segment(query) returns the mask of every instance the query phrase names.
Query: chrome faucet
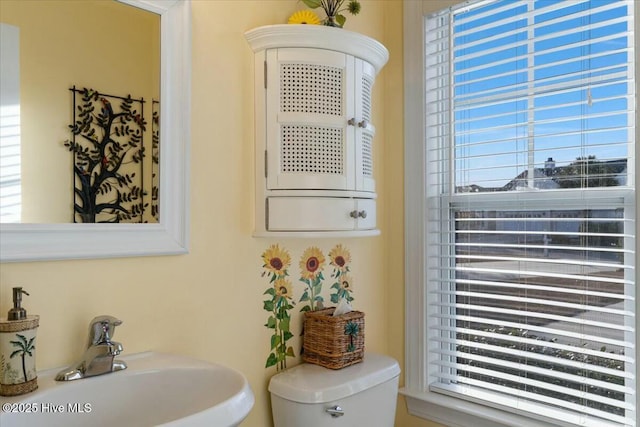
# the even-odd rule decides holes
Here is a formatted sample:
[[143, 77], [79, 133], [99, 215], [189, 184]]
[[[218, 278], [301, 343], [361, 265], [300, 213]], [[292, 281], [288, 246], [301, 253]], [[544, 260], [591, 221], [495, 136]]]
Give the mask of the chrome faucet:
[[96, 317], [90, 322], [89, 329], [89, 336], [87, 348], [81, 360], [68, 368], [58, 373], [55, 379], [58, 381], [69, 381], [126, 369], [126, 364], [120, 360], [115, 360], [115, 356], [119, 355], [123, 349], [122, 344], [110, 340], [115, 331], [115, 327], [121, 324], [122, 321], [112, 316], [105, 315]]

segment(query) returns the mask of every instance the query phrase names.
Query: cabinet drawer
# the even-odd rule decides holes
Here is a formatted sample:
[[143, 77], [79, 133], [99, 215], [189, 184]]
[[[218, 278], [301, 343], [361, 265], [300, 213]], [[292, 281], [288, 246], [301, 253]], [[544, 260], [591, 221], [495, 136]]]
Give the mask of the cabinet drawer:
[[[375, 200], [370, 199], [337, 198], [331, 197], [269, 197], [267, 201], [267, 231], [334, 231], [364, 229], [370, 229], [375, 228]], [[363, 219], [362, 211], [366, 212]]]

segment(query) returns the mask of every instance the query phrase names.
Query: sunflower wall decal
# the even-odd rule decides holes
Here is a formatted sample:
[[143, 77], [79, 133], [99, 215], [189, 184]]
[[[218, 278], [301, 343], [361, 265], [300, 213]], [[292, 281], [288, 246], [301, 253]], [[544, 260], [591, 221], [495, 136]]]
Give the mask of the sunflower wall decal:
[[323, 297], [320, 295], [322, 291], [322, 282], [324, 279], [322, 272], [326, 261], [322, 251], [313, 245], [305, 250], [299, 262], [301, 273], [300, 281], [306, 284], [306, 288], [299, 301], [308, 303], [302, 307], [300, 311], [315, 311], [321, 307], [324, 301]]
[[[291, 311], [296, 304], [293, 298], [293, 286], [289, 276], [289, 269], [292, 263], [292, 259], [288, 251], [277, 244], [268, 247], [261, 255], [263, 263], [262, 277], [268, 278], [269, 286], [263, 294], [269, 297], [263, 301], [263, 307], [269, 314], [267, 322], [264, 326], [272, 331], [269, 354], [266, 363], [266, 368], [276, 366], [277, 371], [287, 369], [287, 358], [296, 357], [292, 346], [287, 343], [295, 336], [291, 331], [292, 318]], [[324, 300], [322, 293], [322, 287], [324, 279], [323, 271], [327, 263], [325, 256], [321, 250], [314, 245], [304, 250], [299, 260], [300, 276], [300, 282], [304, 283], [305, 287], [299, 302], [305, 304], [299, 312], [316, 311], [323, 308]], [[350, 271], [351, 255], [349, 250], [341, 244], [337, 244], [328, 254], [328, 263], [333, 269], [331, 276], [335, 281], [331, 288], [335, 291], [330, 294], [332, 303], [337, 303], [343, 298], [350, 302], [354, 299], [351, 295], [352, 290], [352, 277], [348, 274]], [[345, 334], [353, 336], [358, 336], [358, 330], [349, 329]]]
[[330, 295], [331, 302], [337, 304], [343, 298], [350, 302], [355, 299], [350, 295], [353, 290], [353, 278], [349, 275], [351, 258], [350, 251], [341, 244], [337, 244], [329, 253], [330, 265], [334, 268], [331, 276], [335, 281], [330, 288], [334, 290]]
[[291, 264], [291, 258], [288, 252], [277, 245], [271, 246], [261, 254], [263, 261], [263, 277], [268, 277], [270, 285], [263, 295], [269, 295], [269, 299], [263, 301], [263, 308], [270, 313], [267, 322], [264, 326], [272, 330], [270, 353], [266, 362], [266, 367], [276, 366], [277, 371], [287, 369], [287, 357], [295, 357], [294, 348], [286, 343], [294, 336], [290, 330], [291, 318], [290, 311], [294, 306], [291, 282], [288, 278], [288, 269]]

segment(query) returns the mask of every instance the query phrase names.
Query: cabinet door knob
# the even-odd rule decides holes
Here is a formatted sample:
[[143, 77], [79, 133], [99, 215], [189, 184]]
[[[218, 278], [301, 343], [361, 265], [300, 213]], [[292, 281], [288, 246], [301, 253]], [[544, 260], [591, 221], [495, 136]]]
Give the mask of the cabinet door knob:
[[363, 211], [358, 212], [358, 216], [364, 219], [367, 217], [367, 212], [365, 210], [361, 210]]
[[359, 122], [358, 123], [358, 127], [362, 128], [366, 128], [368, 125], [368, 124], [367, 120], [363, 120]]
[[349, 217], [355, 218], [353, 219], [358, 218], [359, 214], [360, 213], [356, 210], [352, 210], [354, 211], [351, 211], [349, 215], [351, 216]]
[[347, 123], [349, 124], [347, 125], [355, 126], [356, 122], [356, 119], [354, 118], [350, 118], [352, 119], [349, 119]]

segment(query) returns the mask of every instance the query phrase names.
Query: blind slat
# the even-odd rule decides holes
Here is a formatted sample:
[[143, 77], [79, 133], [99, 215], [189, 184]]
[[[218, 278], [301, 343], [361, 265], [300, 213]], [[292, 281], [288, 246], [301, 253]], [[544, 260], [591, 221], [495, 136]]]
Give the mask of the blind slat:
[[[463, 376], [457, 376], [455, 380], [459, 383], [472, 385], [494, 391], [498, 391], [515, 397], [515, 407], [523, 407], [520, 399], [528, 399], [549, 404], [557, 407], [574, 410], [584, 414], [588, 414], [599, 418], [599, 420], [594, 420], [592, 426], [597, 427], [603, 427], [602, 421], [624, 423], [626, 423], [621, 425], [631, 425], [629, 419], [591, 408], [585, 405], [570, 402], [565, 399], [552, 398], [538, 393], [534, 393], [526, 391], [519, 391], [515, 394], [513, 389], [493, 383], [477, 380]], [[585, 425], [585, 421], [583, 417], [579, 417], [577, 420], [581, 425]], [[452, 379], [450, 375], [441, 375], [442, 378]], [[503, 399], [498, 399], [498, 402], [505, 401], [504, 396]], [[499, 396], [493, 395], [494, 400]], [[478, 393], [478, 390], [474, 390], [474, 394]], [[438, 383], [437, 388], [443, 385]]]
[[588, 416], [582, 411], [580, 406], [560, 399], [545, 398], [537, 394], [524, 392], [513, 395], [512, 390], [506, 387], [478, 381], [471, 379], [463, 379], [459, 384], [449, 381], [454, 378], [450, 375], [440, 375], [448, 381], [432, 384], [430, 389], [453, 395], [469, 395], [468, 385], [473, 386], [473, 396], [470, 400], [487, 402], [491, 406], [506, 405], [516, 409], [516, 413], [529, 412], [534, 414], [543, 415], [540, 411], [541, 409], [537, 402], [550, 403], [544, 410], [544, 416], [551, 416], [564, 421], [587, 427], [617, 427], [621, 425], [630, 426], [630, 420], [619, 416], [611, 417], [607, 414], [591, 410], [592, 418]]
[[[528, 329], [547, 334], [557, 336], [563, 336], [597, 342], [617, 347], [632, 349], [636, 346], [630, 342], [606, 338], [604, 337], [572, 332], [566, 330], [541, 327], [537, 327], [529, 324]], [[441, 331], [458, 332], [464, 334], [468, 334], [488, 337], [508, 341], [504, 336], [500, 334], [459, 327], [453, 327], [441, 325], [433, 328], [436, 330]], [[483, 311], [507, 314], [510, 310], [494, 310], [490, 307], [480, 306], [473, 306], [465, 304], [456, 304], [450, 306], [465, 309], [475, 309], [479, 311]], [[572, 351], [579, 352], [579, 347], [574, 347]], [[500, 321], [501, 324], [506, 324], [509, 322], [504, 321]], [[443, 304], [442, 307], [447, 307], [449, 304]], [[606, 354], [602, 354], [602, 357], [607, 357]]]
[[[561, 285], [548, 286], [535, 285], [526, 283], [522, 284], [517, 284], [518, 289], [529, 291], [543, 291], [549, 293], [554, 293], [573, 294], [590, 297], [594, 297], [616, 299], [622, 300], [635, 301], [635, 299], [632, 295], [601, 292], [582, 288], [578, 289], [574, 288], [564, 287]], [[443, 283], [453, 282], [461, 284], [478, 285], [500, 288], [508, 288], [512, 289], [515, 283], [481, 280], [456, 278], [449, 281], [443, 279]]]
[[[604, 397], [590, 394], [566, 387], [560, 387], [556, 386], [551, 383], [533, 380], [524, 376], [518, 376], [504, 373], [498, 370], [494, 370], [471, 365], [444, 361], [441, 358], [436, 364], [440, 366], [449, 367], [453, 367], [459, 370], [480, 373], [487, 375], [494, 376], [515, 382], [522, 382], [528, 386], [535, 386], [559, 392], [568, 395], [576, 396], [590, 400], [597, 400], [604, 403], [617, 405], [624, 408], [630, 409], [634, 407], [632, 404], [613, 400], [608, 400]], [[634, 396], [636, 391], [629, 387], [623, 387], [615, 385], [611, 386], [605, 382], [579, 376], [556, 371], [551, 371], [526, 364], [510, 362], [505, 360], [499, 360], [499, 363], [504, 367], [524, 372], [537, 374], [547, 376], [551, 375], [558, 379], [576, 383], [583, 383], [588, 386], [601, 387], [605, 387], [618, 392]], [[445, 352], [442, 354], [456, 356], [459, 358], [469, 359], [486, 365], [498, 363], [498, 360], [490, 358], [461, 352], [451, 352], [451, 355]]]
[[599, 262], [587, 259], [582, 260], [560, 259], [550, 259], [538, 258], [530, 256], [526, 257], [491, 256], [485, 255], [478, 255], [456, 254], [453, 258], [460, 260], [462, 264], [466, 261], [470, 263], [476, 261], [480, 262], [485, 261], [508, 262], [530, 263], [553, 264], [565, 266], [584, 266], [593, 267], [616, 268], [626, 268], [633, 269], [634, 265], [624, 265], [613, 263]]
[[629, 280], [606, 277], [603, 277], [592, 275], [568, 274], [548, 271], [532, 271], [513, 269], [479, 268], [470, 268], [457, 266], [455, 267], [442, 267], [441, 269], [445, 271], [470, 272], [481, 273], [492, 273], [509, 274], [522, 277], [535, 277], [576, 280], [586, 282], [600, 282], [612, 284], [622, 284], [635, 285], [634, 280]]
[[[535, 346], [545, 345], [543, 346], [566, 352], [575, 352], [576, 347], [567, 344], [563, 344], [553, 341], [541, 341], [527, 336], [509, 335], [503, 335], [482, 331], [478, 331], [474, 330], [474, 335], [483, 336], [488, 338], [499, 339], [520, 345]], [[435, 314], [431, 317], [440, 318], [448, 322], [457, 319], [465, 321], [472, 321], [489, 325], [502, 326], [510, 328], [521, 329], [524, 331], [534, 331], [539, 329], [525, 323], [509, 322], [486, 318], [457, 315]], [[607, 357], [612, 360], [619, 361], [632, 365], [634, 364], [634, 358], [618, 353], [607, 353], [597, 350], [587, 348], [580, 350], [582, 354], [595, 357]], [[439, 332], [444, 332], [448, 333], [456, 331], [451, 327], [433, 327]], [[432, 339], [439, 339], [439, 335]], [[633, 345], [629, 343], [629, 348]], [[437, 348], [436, 352], [441, 350]], [[534, 353], [533, 357], [537, 356]]]
[[[631, 373], [600, 366], [579, 360], [578, 361], [570, 359], [551, 356], [544, 354], [539, 354], [514, 348], [505, 349], [504, 347], [456, 338], [437, 337], [432, 340], [449, 345], [440, 347], [445, 348], [460, 346], [481, 349], [496, 353], [502, 353], [509, 356], [514, 356], [533, 359], [546, 363], [547, 366], [566, 367], [576, 369], [586, 369], [603, 374], [633, 379], [634, 377]], [[455, 356], [459, 353], [454, 351], [442, 350], [437, 353]]]
[[485, 299], [489, 299], [495, 301], [501, 301], [518, 302], [530, 304], [537, 304], [544, 305], [548, 307], [556, 307], [578, 309], [585, 311], [589, 311], [609, 314], [621, 316], [633, 316], [633, 312], [612, 308], [595, 305], [584, 304], [556, 301], [545, 299], [523, 297], [519, 297], [511, 295], [503, 295], [495, 294], [464, 291], [459, 290], [454, 292], [436, 292], [445, 296], [447, 295], [465, 297], [472, 297]]

